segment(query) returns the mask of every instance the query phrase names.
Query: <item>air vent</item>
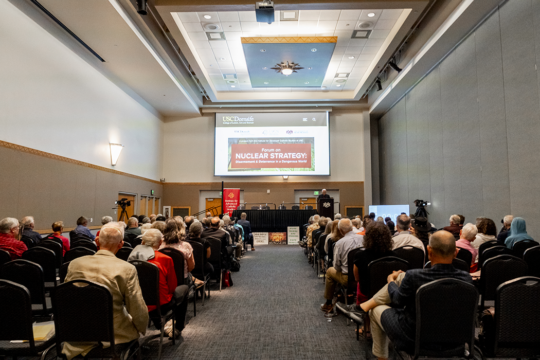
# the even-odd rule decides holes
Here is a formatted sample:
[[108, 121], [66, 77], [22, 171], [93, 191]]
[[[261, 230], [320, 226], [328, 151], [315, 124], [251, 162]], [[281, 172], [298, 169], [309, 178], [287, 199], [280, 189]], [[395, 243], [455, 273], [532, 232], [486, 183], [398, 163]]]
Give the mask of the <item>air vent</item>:
[[236, 84], [239, 82], [236, 80], [227, 80], [226, 83], [231, 84]]
[[223, 32], [206, 32], [206, 35], [209, 41], [215, 41], [226, 40], [225, 35]]
[[299, 17], [299, 13], [298, 10], [283, 10], [281, 11], [280, 12], [280, 21], [298, 21]]
[[371, 34], [371, 30], [354, 30], [352, 35], [351, 38], [354, 39], [365, 39], [369, 38], [370, 34]]
[[356, 29], [360, 29], [365, 30], [372, 29], [374, 25], [372, 22], [368, 21], [361, 21], [356, 25]]
[[212, 32], [218, 32], [222, 31], [221, 25], [220, 24], [212, 23], [206, 23], [208, 24], [203, 24], [203, 27], [205, 31]]
[[237, 79], [237, 75], [235, 74], [224, 74], [222, 75], [224, 80], [235, 80]]
[[345, 79], [349, 77], [350, 73], [336, 73], [335, 78]]

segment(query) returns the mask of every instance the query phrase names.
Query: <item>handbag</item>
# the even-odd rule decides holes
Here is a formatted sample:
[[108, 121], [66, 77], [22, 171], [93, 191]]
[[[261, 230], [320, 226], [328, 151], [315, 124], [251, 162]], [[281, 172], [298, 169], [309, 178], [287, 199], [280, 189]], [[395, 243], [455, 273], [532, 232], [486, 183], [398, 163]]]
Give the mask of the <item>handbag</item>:
[[233, 284], [230, 272], [229, 270], [223, 270], [222, 275], [222, 286], [225, 287], [229, 287], [233, 286]]

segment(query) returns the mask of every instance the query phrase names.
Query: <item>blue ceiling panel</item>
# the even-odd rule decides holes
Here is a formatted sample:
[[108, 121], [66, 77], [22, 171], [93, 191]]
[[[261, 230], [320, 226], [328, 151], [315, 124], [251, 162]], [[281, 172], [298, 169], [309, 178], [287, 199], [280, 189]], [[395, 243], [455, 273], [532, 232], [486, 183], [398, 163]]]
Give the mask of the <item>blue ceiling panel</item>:
[[[335, 43], [242, 43], [252, 88], [290, 87], [321, 87], [335, 47]], [[271, 69], [281, 62], [297, 63], [304, 69], [290, 75], [286, 76]]]

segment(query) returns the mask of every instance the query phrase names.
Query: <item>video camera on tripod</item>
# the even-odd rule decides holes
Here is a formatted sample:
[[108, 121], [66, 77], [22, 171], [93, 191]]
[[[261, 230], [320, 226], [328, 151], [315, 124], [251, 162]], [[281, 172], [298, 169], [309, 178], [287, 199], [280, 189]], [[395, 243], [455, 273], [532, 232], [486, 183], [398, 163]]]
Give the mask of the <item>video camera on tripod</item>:
[[428, 218], [428, 213], [426, 209], [425, 210], [425, 206], [430, 205], [430, 203], [423, 200], [420, 200], [418, 199], [414, 201], [415, 205], [417, 208], [415, 213], [415, 217], [423, 217]]
[[[117, 205], [116, 210], [119, 206], [122, 210], [119, 219], [119, 221], [127, 221], [129, 218], [128, 214], [127, 213], [126, 208], [131, 206], [131, 200], [129, 200], [126, 198], [122, 198], [122, 199], [115, 201], [115, 205]], [[124, 219], [125, 216], [125, 220]]]

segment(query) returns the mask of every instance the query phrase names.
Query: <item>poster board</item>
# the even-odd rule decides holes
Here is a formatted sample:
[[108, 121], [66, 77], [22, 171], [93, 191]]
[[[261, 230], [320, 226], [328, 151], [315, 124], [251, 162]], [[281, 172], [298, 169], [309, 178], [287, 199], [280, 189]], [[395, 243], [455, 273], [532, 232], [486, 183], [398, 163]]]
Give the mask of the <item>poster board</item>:
[[268, 245], [269, 237], [269, 233], [267, 232], [254, 232], [252, 233], [254, 242], [254, 246], [261, 245]]
[[270, 232], [269, 235], [269, 244], [286, 245], [287, 243], [287, 232]]
[[290, 245], [298, 245], [300, 238], [300, 227], [290, 226], [288, 227], [287, 228], [287, 244]]

